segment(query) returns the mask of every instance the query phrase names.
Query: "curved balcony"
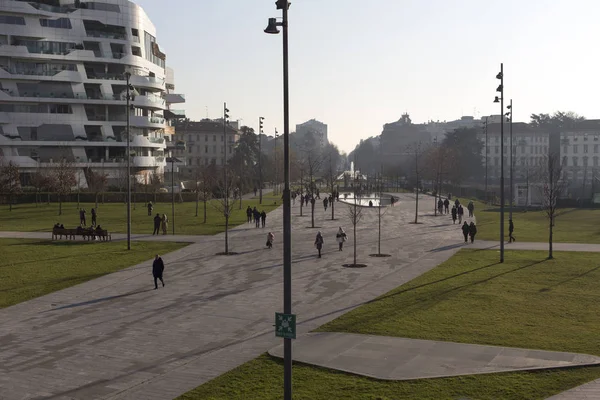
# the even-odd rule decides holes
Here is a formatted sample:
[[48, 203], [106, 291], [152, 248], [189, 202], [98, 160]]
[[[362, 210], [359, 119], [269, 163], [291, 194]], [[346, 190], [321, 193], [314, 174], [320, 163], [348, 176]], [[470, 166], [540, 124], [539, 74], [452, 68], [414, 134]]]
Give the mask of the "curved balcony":
[[136, 147], [146, 147], [162, 149], [162, 148], [166, 148], [165, 140], [162, 138], [151, 138], [139, 135], [131, 136], [131, 146]]
[[133, 104], [138, 107], [143, 107], [159, 109], [166, 109], [166, 104], [165, 100], [157, 96], [137, 95], [133, 101]]
[[161, 117], [139, 116], [130, 116], [130, 125], [134, 127], [138, 127], [151, 128], [161, 129], [165, 127], [165, 119]]
[[156, 89], [165, 91], [165, 79], [161, 78], [146, 76], [135, 75], [131, 75], [130, 79], [130, 83], [134, 86], [139, 87]]
[[135, 167], [163, 167], [166, 165], [165, 156], [133, 156], [132, 159], [132, 165]]

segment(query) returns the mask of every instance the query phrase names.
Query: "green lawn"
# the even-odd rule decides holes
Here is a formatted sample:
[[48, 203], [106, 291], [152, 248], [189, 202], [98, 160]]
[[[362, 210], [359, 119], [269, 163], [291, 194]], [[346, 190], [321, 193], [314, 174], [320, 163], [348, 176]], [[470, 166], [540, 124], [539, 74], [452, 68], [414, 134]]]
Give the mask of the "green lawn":
[[[43, 204], [26, 204], [13, 206], [13, 210], [9, 211], [8, 206], [4, 205], [0, 206], [0, 231], [51, 231], [54, 224], [59, 222], [68, 228], [73, 228], [79, 225], [79, 216], [77, 203], [64, 203], [62, 215], [58, 216], [58, 202], [49, 205]], [[195, 217], [195, 202], [175, 203], [175, 234], [210, 235], [224, 231], [224, 218], [221, 212], [215, 207], [217, 200], [212, 200], [207, 206], [207, 222], [203, 224], [203, 203], [199, 204], [198, 217]], [[138, 202], [134, 210], [132, 205], [132, 232], [150, 234], [153, 230], [153, 216], [157, 213], [166, 214], [169, 220], [168, 231], [172, 232], [171, 203], [155, 203], [152, 216], [148, 216], [144, 202]], [[111, 233], [120, 232], [126, 232], [126, 207], [124, 203], [106, 203], [99, 204], [97, 221], [104, 229], [108, 229]], [[263, 204], [259, 205], [258, 198], [249, 200], [243, 200], [241, 211], [237, 203], [230, 219], [230, 226], [235, 226], [246, 222], [245, 210], [248, 205], [268, 212], [278, 207], [281, 203], [280, 196], [264, 195]], [[96, 205], [92, 203], [81, 203], [80, 207], [86, 209], [87, 224], [91, 223], [91, 209]]]
[[[600, 209], [575, 209], [569, 208], [558, 210], [554, 228], [554, 241], [570, 243], [600, 243]], [[543, 211], [525, 211], [518, 210], [513, 212], [513, 221], [515, 225], [515, 231], [514, 235], [518, 241], [529, 242], [548, 242], [548, 219]], [[499, 240], [500, 210], [498, 206], [492, 206], [479, 202], [475, 202], [475, 214], [477, 221], [478, 229], [477, 238], [484, 240]], [[505, 227], [506, 237], [508, 240], [508, 206], [505, 206]], [[465, 208], [469, 199], [459, 199]], [[465, 209], [465, 216], [469, 212]]]
[[[600, 280], [600, 258], [597, 254], [555, 252], [555, 260], [546, 260], [546, 252], [524, 251], [507, 251], [505, 264], [497, 264], [497, 251], [481, 250], [462, 250], [456, 255], [433, 270], [361, 307], [346, 314], [318, 329], [322, 331], [354, 332], [427, 339], [579, 352], [600, 355], [597, 333], [600, 329], [600, 314], [596, 312], [600, 294], [597, 290]], [[394, 382], [376, 380], [305, 365], [297, 365], [294, 371], [294, 388], [298, 399], [542, 399], [551, 395], [600, 377], [600, 367], [466, 376], [462, 377]], [[184, 395], [180, 399], [281, 399], [281, 362], [268, 356], [262, 356]]]
[[[126, 250], [123, 242], [97, 242], [67, 241], [53, 242], [48, 240], [0, 239], [2, 254], [0, 258], [0, 271], [4, 271], [0, 280], [0, 308], [6, 307], [99, 277], [148, 260], [148, 272], [151, 273], [151, 260], [154, 254], [164, 254], [186, 246], [186, 243], [167, 242], [134, 242], [130, 251]], [[151, 285], [151, 275], [147, 283]]]

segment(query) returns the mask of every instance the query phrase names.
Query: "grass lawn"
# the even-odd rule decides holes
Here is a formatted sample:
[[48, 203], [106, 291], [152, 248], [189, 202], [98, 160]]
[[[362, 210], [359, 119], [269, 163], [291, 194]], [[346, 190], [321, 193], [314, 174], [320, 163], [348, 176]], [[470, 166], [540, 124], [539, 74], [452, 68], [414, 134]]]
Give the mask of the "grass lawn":
[[[0, 231], [39, 231], [50, 232], [54, 224], [59, 222], [68, 228], [73, 228], [79, 225], [79, 216], [77, 203], [63, 203], [63, 210], [62, 215], [58, 216], [59, 203], [43, 204], [25, 204], [13, 206], [13, 210], [9, 211], [8, 206], [4, 205], [0, 206]], [[211, 235], [224, 231], [224, 218], [221, 212], [215, 207], [217, 200], [212, 200], [207, 206], [207, 222], [203, 224], [203, 203], [199, 203], [198, 217], [195, 217], [195, 202], [175, 203], [175, 233], [185, 235]], [[171, 203], [155, 203], [152, 216], [148, 216], [144, 202], [137, 202], [131, 213], [133, 233], [148, 234], [152, 233], [153, 227], [153, 216], [157, 213], [166, 214], [168, 218], [168, 232], [172, 233], [172, 224]], [[124, 203], [99, 203], [97, 222], [112, 233], [118, 232], [122, 233], [126, 232], [126, 207]], [[280, 196], [269, 195], [263, 195], [263, 204], [259, 205], [258, 198], [242, 201], [242, 209], [236, 204], [230, 219], [230, 227], [242, 224], [246, 221], [245, 209], [249, 205], [268, 212], [278, 207], [281, 203]], [[87, 225], [91, 223], [91, 209], [96, 205], [92, 203], [81, 203], [80, 208], [86, 208]]]
[[0, 281], [0, 308], [6, 307], [99, 277], [139, 263], [148, 260], [148, 267], [151, 272], [150, 261], [155, 253], [164, 254], [186, 246], [186, 243], [166, 242], [135, 242], [130, 251], [126, 250], [123, 242], [97, 242], [67, 241], [53, 242], [48, 240], [0, 239], [2, 254], [0, 261], [0, 270], [3, 271]]
[[[568, 208], [558, 210], [554, 228], [554, 241], [569, 243], [600, 243], [600, 209], [576, 209]], [[518, 241], [529, 242], [547, 242], [549, 233], [548, 226], [548, 219], [543, 211], [513, 211], [513, 221], [515, 225], [514, 235]], [[498, 206], [489, 206], [480, 202], [474, 202], [478, 229], [477, 237], [482, 240], [497, 240], [499, 236], [500, 210]], [[508, 240], [508, 205], [505, 209], [505, 233]], [[468, 204], [469, 199], [459, 199], [464, 208]], [[465, 216], [469, 212], [465, 209]]]
[[[600, 323], [597, 307], [600, 297], [597, 288], [600, 282], [600, 258], [597, 254], [555, 252], [555, 260], [545, 260], [546, 252], [524, 251], [507, 251], [505, 264], [497, 264], [497, 251], [481, 250], [461, 250], [457, 255], [433, 270], [361, 307], [323, 326], [317, 330], [376, 334], [394, 336], [577, 352], [600, 355], [600, 344], [597, 339]], [[299, 364], [294, 371], [294, 389], [298, 399], [542, 399], [551, 395], [600, 377], [600, 367], [530, 372], [520, 372], [398, 382], [381, 381]], [[268, 356], [262, 356], [184, 395], [179, 399], [281, 399], [281, 362]]]

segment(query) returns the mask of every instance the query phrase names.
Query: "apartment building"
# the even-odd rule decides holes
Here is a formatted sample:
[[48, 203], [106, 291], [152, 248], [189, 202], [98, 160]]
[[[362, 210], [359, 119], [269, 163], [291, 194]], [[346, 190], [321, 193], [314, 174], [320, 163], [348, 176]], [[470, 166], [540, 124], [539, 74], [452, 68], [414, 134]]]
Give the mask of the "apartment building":
[[[122, 172], [126, 161], [127, 121], [129, 116], [132, 172], [140, 177], [150, 173], [160, 173], [164, 170], [166, 152], [174, 132], [169, 120], [185, 117], [183, 111], [170, 109], [172, 104], [185, 102], [183, 96], [175, 93], [172, 71], [166, 68], [166, 55], [161, 51], [156, 38], [156, 29], [142, 8], [127, 0], [82, 1], [64, 0], [24, 1], [16, 0], [0, 0], [0, 157], [18, 164], [25, 176], [39, 168], [47, 168], [64, 159], [70, 161], [79, 173], [99, 168], [111, 178]], [[128, 74], [132, 97], [128, 109], [126, 92]], [[86, 186], [85, 179], [80, 179], [81, 185]]]

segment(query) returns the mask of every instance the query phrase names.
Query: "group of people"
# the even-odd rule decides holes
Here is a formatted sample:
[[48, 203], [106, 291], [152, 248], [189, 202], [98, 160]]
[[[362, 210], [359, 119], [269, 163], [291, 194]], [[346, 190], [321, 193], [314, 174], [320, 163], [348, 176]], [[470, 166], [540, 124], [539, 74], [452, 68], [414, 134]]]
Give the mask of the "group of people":
[[255, 225], [258, 229], [262, 224], [263, 229], [266, 225], [266, 219], [267, 215], [265, 211], [264, 210], [259, 212], [257, 208], [256, 207], [252, 208], [249, 205], [246, 210], [247, 218], [247, 222], [250, 223], [254, 220]]
[[162, 227], [162, 234], [165, 235], [167, 234], [168, 224], [168, 219], [166, 215], [167, 214], [162, 214], [162, 218], [158, 212], [154, 218], [154, 226], [153, 235], [158, 235]]
[[[86, 210], [82, 207], [79, 211], [80, 227], [85, 227], [87, 226], [86, 221]], [[97, 213], [94, 207], [91, 210], [91, 216], [92, 218], [90, 227], [95, 227], [97, 224]]]
[[[338, 246], [339, 251], [342, 251], [344, 242], [347, 240], [347, 235], [341, 226], [336, 233], [336, 239]], [[324, 239], [320, 230], [318, 232], [315, 239], [314, 245], [318, 252], [318, 258], [322, 257], [321, 253], [324, 243]]]

